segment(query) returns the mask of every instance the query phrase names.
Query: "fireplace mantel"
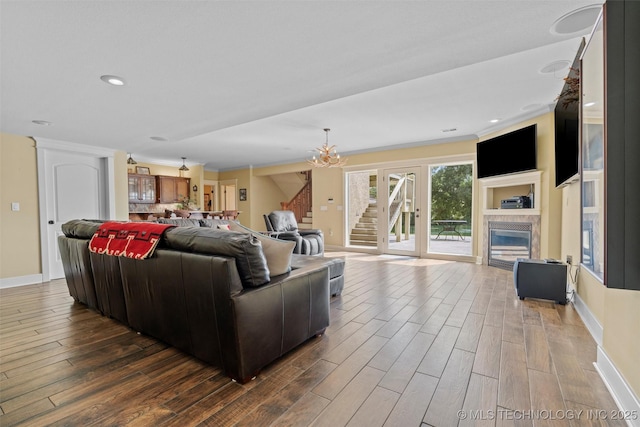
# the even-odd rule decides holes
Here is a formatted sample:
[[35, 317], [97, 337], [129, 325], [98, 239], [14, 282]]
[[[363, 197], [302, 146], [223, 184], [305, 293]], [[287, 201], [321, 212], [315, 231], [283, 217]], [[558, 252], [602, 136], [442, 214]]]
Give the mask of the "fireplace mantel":
[[[489, 178], [480, 179], [481, 187], [483, 215], [496, 215], [507, 216], [514, 215], [518, 216], [525, 215], [540, 215], [540, 211], [541, 189], [542, 170], [522, 173], [512, 174]], [[501, 195], [513, 196], [524, 195], [530, 193], [528, 188], [532, 188], [534, 196], [532, 208], [514, 209], [500, 209]], [[523, 188], [527, 188], [526, 193], [520, 194], [524, 192]]]

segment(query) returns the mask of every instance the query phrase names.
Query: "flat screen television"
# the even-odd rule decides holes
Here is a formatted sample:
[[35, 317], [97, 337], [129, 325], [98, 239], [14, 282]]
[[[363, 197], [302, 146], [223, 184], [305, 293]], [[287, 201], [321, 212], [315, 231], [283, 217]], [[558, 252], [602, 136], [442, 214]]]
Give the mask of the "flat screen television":
[[537, 168], [536, 157], [536, 146], [537, 128], [535, 124], [479, 143], [477, 145], [477, 170], [478, 178], [485, 178], [495, 176], [534, 170]]
[[577, 92], [580, 72], [580, 57], [585, 45], [584, 39], [583, 39], [568, 75], [561, 93], [558, 98], [554, 111], [555, 127], [555, 187], [561, 187], [579, 179], [579, 96]]

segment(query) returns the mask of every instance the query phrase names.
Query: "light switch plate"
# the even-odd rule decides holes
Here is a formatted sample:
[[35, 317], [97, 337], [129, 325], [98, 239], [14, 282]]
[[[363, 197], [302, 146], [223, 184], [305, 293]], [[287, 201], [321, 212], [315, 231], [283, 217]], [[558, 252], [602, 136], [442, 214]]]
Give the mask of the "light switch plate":
[[20, 206], [19, 202], [12, 202], [11, 205], [11, 210], [14, 211], [18, 211], [20, 210]]

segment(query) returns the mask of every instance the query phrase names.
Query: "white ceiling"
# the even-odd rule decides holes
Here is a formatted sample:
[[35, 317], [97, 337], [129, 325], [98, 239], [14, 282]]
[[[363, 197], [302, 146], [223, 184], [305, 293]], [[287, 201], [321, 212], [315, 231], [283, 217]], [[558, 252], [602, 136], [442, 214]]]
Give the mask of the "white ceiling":
[[[179, 165], [184, 155], [188, 165], [202, 164], [211, 171], [300, 161], [311, 156], [310, 151], [324, 143], [324, 128], [332, 128], [328, 138], [341, 154], [477, 137], [553, 108], [568, 68], [545, 74], [539, 70], [556, 61], [572, 62], [582, 37], [589, 33], [598, 9], [584, 11], [585, 29], [565, 35], [550, 30], [555, 21], [576, 9], [603, 4], [598, 0], [250, 1], [234, 1], [0, 0], [0, 131], [131, 151], [135, 159]], [[124, 77], [126, 86], [109, 86], [99, 79], [107, 73]], [[50, 126], [35, 125], [32, 120], [50, 121]], [[164, 137], [167, 141], [153, 141], [152, 136]]]

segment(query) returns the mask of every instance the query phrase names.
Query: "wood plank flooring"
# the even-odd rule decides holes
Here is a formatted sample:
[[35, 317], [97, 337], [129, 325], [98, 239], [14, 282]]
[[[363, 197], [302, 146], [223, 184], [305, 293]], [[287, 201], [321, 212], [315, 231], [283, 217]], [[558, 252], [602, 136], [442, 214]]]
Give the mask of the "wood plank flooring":
[[519, 301], [514, 292], [511, 272], [490, 267], [456, 262], [334, 252], [326, 255], [346, 258], [346, 281], [343, 294], [331, 301], [331, 325], [324, 336], [312, 339], [265, 368], [255, 380], [242, 386], [229, 380], [219, 370], [147, 336], [139, 335], [121, 324], [86, 308], [70, 297], [64, 280], [0, 290], [0, 426], [367, 426], [545, 426], [626, 425], [592, 418], [595, 410], [616, 410], [615, 403], [595, 370], [596, 345], [573, 308], [538, 300]]

